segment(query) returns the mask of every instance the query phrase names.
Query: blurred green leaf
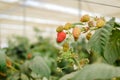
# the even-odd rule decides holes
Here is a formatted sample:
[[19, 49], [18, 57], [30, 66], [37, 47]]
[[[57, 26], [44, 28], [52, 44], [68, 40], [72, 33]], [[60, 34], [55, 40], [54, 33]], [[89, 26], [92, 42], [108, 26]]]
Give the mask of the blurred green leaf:
[[30, 72], [29, 67], [31, 63], [29, 62], [31, 61], [25, 61], [25, 63], [21, 66], [21, 70], [23, 73], [30, 74]]
[[50, 69], [44, 60], [45, 59], [39, 56], [38, 58], [38, 56], [34, 58], [30, 63], [31, 63], [29, 67], [32, 71], [33, 72], [37, 74], [41, 75], [41, 77], [45, 77], [49, 78], [51, 72]]
[[34, 28], [35, 33], [36, 32], [40, 32], [39, 28], [35, 27]]
[[25, 74], [21, 73], [21, 80], [30, 80], [28, 78]]
[[[58, 80], [71, 80], [77, 73], [78, 72], [73, 72], [69, 74], [67, 74]], [[81, 79], [80, 78], [80, 80], [81, 80]]]
[[106, 80], [111, 79], [115, 77], [120, 77], [120, 67], [116, 67], [106, 64], [101, 63], [97, 63], [95, 64], [89, 65], [84, 67], [82, 70], [78, 71], [78, 73], [70, 80]]
[[12, 75], [7, 78], [7, 80], [19, 80], [20, 78], [19, 73], [16, 73]]
[[5, 72], [6, 70], [6, 58], [5, 51], [1, 50], [0, 51], [0, 70], [1, 72]]
[[120, 28], [120, 23], [115, 22], [115, 27], [116, 27]]

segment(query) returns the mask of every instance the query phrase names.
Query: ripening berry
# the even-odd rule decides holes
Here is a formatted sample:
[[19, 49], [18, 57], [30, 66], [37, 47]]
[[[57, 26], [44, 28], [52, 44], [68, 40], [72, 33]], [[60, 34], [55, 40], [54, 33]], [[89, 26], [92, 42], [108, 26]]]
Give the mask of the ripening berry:
[[84, 33], [85, 33], [91, 28], [87, 27], [82, 27], [83, 34]]
[[89, 60], [87, 59], [81, 59], [79, 62], [79, 63], [83, 68], [84, 65], [89, 63]]
[[86, 32], [91, 28], [87, 27], [83, 27], [85, 33]]
[[63, 41], [66, 37], [66, 33], [64, 32], [58, 32], [57, 37], [57, 42], [59, 43]]
[[80, 28], [76, 27], [74, 28], [73, 29], [72, 33], [75, 40], [75, 41], [78, 40], [79, 37], [81, 32]]
[[90, 16], [88, 15], [83, 15], [80, 20], [82, 22], [88, 22], [90, 20]]
[[69, 43], [65, 42], [63, 45], [63, 51], [65, 51], [65, 52], [69, 50]]
[[69, 30], [71, 27], [71, 23], [66, 23], [64, 27], [64, 30]]
[[63, 26], [58, 26], [56, 30], [56, 32], [62, 32], [63, 30]]
[[89, 21], [88, 24], [89, 27], [94, 27], [94, 22], [93, 21]]
[[104, 26], [105, 25], [105, 21], [101, 19], [100, 19], [96, 21], [96, 27], [100, 28]]
[[28, 59], [31, 59], [32, 58], [32, 54], [30, 53], [28, 53], [27, 56]]
[[7, 59], [6, 62], [7, 67], [11, 67], [12, 66], [12, 62], [11, 61]]
[[87, 33], [86, 38], [88, 40], [91, 38], [92, 34], [93, 33], [88, 32], [90, 33]]

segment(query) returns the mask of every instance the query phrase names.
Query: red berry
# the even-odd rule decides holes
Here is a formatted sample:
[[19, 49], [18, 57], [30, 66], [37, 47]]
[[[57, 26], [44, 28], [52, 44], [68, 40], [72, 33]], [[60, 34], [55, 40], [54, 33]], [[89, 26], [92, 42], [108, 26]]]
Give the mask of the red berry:
[[57, 35], [57, 42], [59, 43], [63, 41], [66, 37], [66, 33], [64, 32], [59, 32]]

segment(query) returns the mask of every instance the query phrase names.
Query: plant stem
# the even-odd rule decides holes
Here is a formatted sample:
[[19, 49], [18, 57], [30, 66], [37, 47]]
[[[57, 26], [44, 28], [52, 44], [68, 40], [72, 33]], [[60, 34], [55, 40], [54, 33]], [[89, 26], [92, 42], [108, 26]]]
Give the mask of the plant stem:
[[94, 27], [89, 29], [91, 30], [91, 31], [99, 29], [100, 28]]
[[0, 72], [0, 75], [4, 77], [6, 77], [6, 74], [2, 72]]
[[73, 27], [77, 25], [85, 25], [83, 23], [79, 22], [77, 23], [72, 24], [72, 28]]
[[79, 63], [75, 57], [74, 59], [77, 65], [79, 70], [81, 69], [81, 67]]
[[[19, 69], [20, 65], [21, 64], [19, 64], [14, 61], [13, 62], [8, 56], [7, 59], [10, 59], [8, 60], [12, 61], [12, 63], [18, 67]], [[8, 65], [8, 67], [9, 67], [9, 66]]]
[[14, 71], [18, 71], [17, 72], [19, 71], [12, 66], [7, 66]]
[[28, 79], [32, 78], [32, 80], [37, 80], [35, 78], [30, 75], [26, 73], [26, 75], [30, 78]]

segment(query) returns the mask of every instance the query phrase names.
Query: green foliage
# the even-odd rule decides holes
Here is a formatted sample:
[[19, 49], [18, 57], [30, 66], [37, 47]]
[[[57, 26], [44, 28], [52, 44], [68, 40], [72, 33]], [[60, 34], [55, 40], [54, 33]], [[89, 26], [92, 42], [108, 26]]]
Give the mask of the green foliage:
[[115, 19], [114, 18], [112, 19], [106, 23], [106, 25], [104, 27], [97, 30], [96, 31], [94, 35], [92, 37], [88, 43], [89, 48], [91, 49], [93, 53], [98, 53], [102, 55], [107, 62], [111, 64], [115, 63], [115, 62], [120, 56], [120, 40], [119, 42], [120, 36], [120, 30], [116, 28], [119, 26], [119, 25], [115, 23]]
[[8, 43], [7, 54], [7, 55], [12, 57], [13, 55], [13, 57], [17, 56], [17, 58], [24, 59], [25, 59], [26, 54], [25, 53], [29, 52], [29, 45], [30, 47], [28, 38], [20, 36], [13, 36], [13, 39], [9, 39]]
[[113, 63], [118, 59], [120, 58], [120, 30], [117, 29], [112, 31], [112, 35], [110, 37], [109, 42], [105, 47], [104, 55], [108, 63], [112, 64]]
[[29, 61], [26, 61], [21, 67], [21, 72], [24, 73], [29, 77], [31, 77], [35, 79], [37, 78], [41, 78], [40, 79], [44, 77], [49, 78], [51, 73], [50, 67], [47, 65], [44, 59], [45, 58], [39, 57], [41, 56], [36, 56], [36, 57]]
[[115, 22], [115, 27], [116, 27], [120, 28], [120, 23]]
[[89, 65], [84, 67], [82, 70], [78, 71], [78, 73], [70, 80], [107, 80], [111, 79], [115, 77], [120, 77], [120, 67], [115, 67], [107, 64], [99, 63], [100, 64], [97, 63], [95, 64]]
[[20, 68], [22, 73], [27, 73], [25, 74], [31, 73], [30, 68], [29, 70], [30, 63], [31, 65], [30, 61], [26, 60], [22, 66]]
[[6, 70], [6, 58], [5, 51], [1, 50], [0, 51], [0, 72], [5, 72]]
[[29, 79], [26, 75], [22, 73], [20, 77], [21, 80], [29, 80]]
[[19, 80], [20, 76], [19, 77], [19, 73], [14, 73], [16, 74], [13, 74], [6, 79], [8, 80]]
[[41, 75], [41, 77], [45, 77], [49, 78], [51, 70], [50, 72], [50, 69], [42, 57], [35, 57], [30, 63], [29, 67], [31, 71], [39, 75]]
[[[9, 63], [10, 64], [7, 68], [6, 67], [6, 60], [5, 63], [5, 66], [1, 65], [3, 66], [0, 67], [2, 71], [4, 67], [7, 69], [4, 70], [8, 72], [6, 72], [7, 78], [6, 76], [5, 80], [28, 80], [26, 79], [32, 80], [36, 79], [37, 80], [39, 79], [40, 80], [44, 77], [49, 78], [51, 74], [52, 75], [54, 76], [56, 72], [57, 64], [56, 62], [58, 49], [53, 45], [49, 38], [44, 38], [40, 35], [41, 31], [40, 30], [36, 28], [35, 31], [36, 31], [36, 35], [35, 38], [37, 38], [37, 41], [33, 43], [30, 43], [29, 39], [27, 37], [19, 36], [13, 36], [11, 40], [11, 37], [8, 42], [8, 48], [5, 48], [6, 52], [6, 55], [4, 54], [10, 60]], [[2, 58], [0, 58], [5, 60], [5, 59], [2, 55], [3, 54], [0, 54]], [[1, 62], [2, 65], [5, 62], [3, 61], [4, 60], [0, 60]], [[5, 79], [0, 77], [0, 79], [4, 80]]]
[[71, 45], [73, 48], [73, 52], [78, 54], [79, 58], [79, 59], [88, 58], [90, 57], [90, 55], [87, 49], [87, 43], [85, 39], [86, 38], [82, 38], [80, 39], [76, 42], [75, 43], [71, 43]]
[[114, 27], [114, 23], [115, 19], [114, 18], [112, 19], [108, 22], [107, 22], [105, 26], [97, 30], [96, 31], [95, 33], [89, 41], [88, 45], [91, 50], [102, 55], [103, 55], [105, 46], [109, 40], [109, 38]]
[[[60, 77], [60, 80], [70, 80], [76, 75], [77, 75], [78, 72], [76, 71], [77, 72], [73, 72], [69, 74], [64, 75], [61, 79]], [[81, 80], [81, 79], [80, 78], [80, 80]]]
[[31, 53], [40, 52], [40, 55], [44, 57], [45, 56], [51, 57], [52, 58], [56, 58], [58, 51], [58, 49], [53, 45], [51, 45], [53, 44], [49, 42], [51, 42], [49, 38], [41, 38], [43, 37], [39, 38], [37, 42], [31, 45]]

